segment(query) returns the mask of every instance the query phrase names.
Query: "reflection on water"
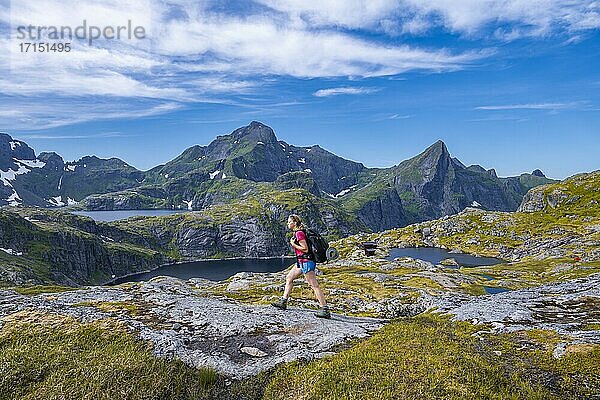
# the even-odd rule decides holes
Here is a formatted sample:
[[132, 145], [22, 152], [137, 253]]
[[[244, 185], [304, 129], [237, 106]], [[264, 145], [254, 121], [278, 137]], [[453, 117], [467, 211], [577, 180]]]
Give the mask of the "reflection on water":
[[204, 260], [200, 261], [167, 265], [162, 266], [152, 271], [128, 276], [117, 279], [110, 284], [118, 284], [128, 282], [133, 282], [146, 281], [157, 276], [170, 276], [186, 280], [192, 278], [203, 278], [215, 281], [225, 280], [239, 272], [276, 272], [284, 270], [294, 263], [295, 258], [289, 257], [279, 257], [277, 258], [255, 259]]
[[451, 253], [447, 250], [438, 248], [420, 247], [422, 248], [394, 248], [390, 250], [390, 256], [386, 259], [392, 260], [396, 258], [409, 257], [430, 262], [433, 264], [439, 264], [442, 260], [450, 258], [456, 260], [459, 265], [463, 267], [488, 266], [504, 263], [504, 261], [500, 259], [488, 257], [476, 257], [472, 255], [461, 253]]
[[484, 289], [487, 294], [494, 294], [506, 292], [511, 290], [510, 289], [498, 287], [483, 286]]

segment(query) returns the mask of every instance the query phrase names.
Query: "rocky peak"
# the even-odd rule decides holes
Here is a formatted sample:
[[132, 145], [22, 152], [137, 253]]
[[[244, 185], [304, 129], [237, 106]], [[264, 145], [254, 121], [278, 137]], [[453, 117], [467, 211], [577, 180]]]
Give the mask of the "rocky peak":
[[64, 163], [64, 161], [62, 157], [55, 152], [43, 152], [38, 155], [37, 159], [46, 163], [51, 162], [55, 162], [59, 161]]
[[80, 167], [88, 168], [111, 169], [136, 170], [131, 166], [122, 160], [114, 157], [106, 159], [102, 158], [93, 155], [91, 156], [85, 156], [78, 160], [74, 162], [68, 163], [69, 164], [77, 165]]
[[538, 169], [535, 169], [532, 173], [533, 176], [541, 177], [546, 178], [546, 177], [542, 171]]
[[487, 172], [482, 166], [475, 164], [476, 165], [471, 165], [467, 167], [468, 170], [474, 172], [482, 173], [486, 173]]
[[439, 140], [430, 146], [423, 152], [413, 159], [413, 166], [417, 167], [422, 177], [427, 181], [431, 179], [437, 172], [442, 172], [448, 169], [452, 162], [450, 154], [444, 142]]
[[425, 153], [431, 153], [441, 155], [446, 154], [444, 155], [449, 155], [448, 149], [447, 148], [445, 144], [442, 140], [438, 140], [427, 148], [424, 152]]
[[277, 139], [273, 130], [268, 126], [256, 121], [252, 121], [249, 125], [237, 129], [231, 133], [231, 137], [237, 140], [244, 138], [249, 141], [254, 142], [273, 143], [277, 143]]
[[32, 160], [36, 159], [34, 150], [32, 149], [24, 142], [14, 139], [9, 135], [5, 133], [0, 133], [0, 169], [6, 170], [13, 165], [13, 159], [26, 160]]
[[46, 164], [46, 168], [56, 170], [62, 170], [64, 166], [64, 161], [61, 156], [54, 152], [43, 152], [39, 154], [38, 159]]

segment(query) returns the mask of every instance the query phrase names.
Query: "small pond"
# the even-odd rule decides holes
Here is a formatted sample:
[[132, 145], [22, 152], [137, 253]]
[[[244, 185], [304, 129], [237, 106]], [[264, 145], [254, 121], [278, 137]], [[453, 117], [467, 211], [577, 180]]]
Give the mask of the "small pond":
[[390, 249], [390, 255], [385, 259], [392, 260], [396, 258], [409, 257], [430, 262], [435, 265], [440, 263], [442, 260], [450, 258], [454, 259], [462, 267], [489, 266], [504, 263], [505, 261], [496, 258], [486, 257], [476, 257], [470, 254], [458, 253], [452, 253], [445, 249], [425, 247], [418, 248], [394, 248]]
[[482, 286], [487, 294], [494, 294], [506, 292], [510, 291], [510, 289], [499, 287]]
[[136, 216], [145, 216], [149, 217], [154, 216], [162, 216], [180, 213], [190, 212], [186, 210], [161, 210], [157, 209], [155, 210], [124, 210], [102, 211], [72, 211], [73, 214], [89, 217], [96, 221], [110, 222]]
[[203, 278], [215, 281], [225, 280], [239, 272], [277, 272], [285, 269], [295, 262], [295, 258], [291, 257], [277, 257], [279, 258], [245, 259], [236, 259], [206, 260], [175, 264], [165, 265], [149, 272], [135, 274], [124, 277], [118, 278], [109, 284], [118, 284], [128, 282], [132, 282], [147, 281], [157, 276], [170, 276], [185, 280], [192, 278]]

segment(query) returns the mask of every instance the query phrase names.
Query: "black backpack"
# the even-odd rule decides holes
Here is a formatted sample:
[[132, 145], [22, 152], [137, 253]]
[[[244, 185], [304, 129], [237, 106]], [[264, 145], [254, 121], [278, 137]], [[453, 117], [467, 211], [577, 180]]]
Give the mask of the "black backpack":
[[322, 263], [327, 261], [327, 252], [329, 245], [327, 241], [317, 232], [309, 228], [301, 230], [305, 233], [309, 250], [301, 256], [298, 256], [298, 258], [304, 258], [308, 259], [313, 260], [318, 263]]

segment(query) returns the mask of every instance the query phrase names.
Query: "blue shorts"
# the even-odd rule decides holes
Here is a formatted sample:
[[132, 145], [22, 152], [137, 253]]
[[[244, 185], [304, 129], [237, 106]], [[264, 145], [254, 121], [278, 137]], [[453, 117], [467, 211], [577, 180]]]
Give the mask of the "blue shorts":
[[308, 261], [304, 262], [299, 262], [297, 263], [297, 267], [301, 268], [303, 274], [306, 274], [311, 271], [315, 271], [316, 265], [317, 264], [313, 261]]

